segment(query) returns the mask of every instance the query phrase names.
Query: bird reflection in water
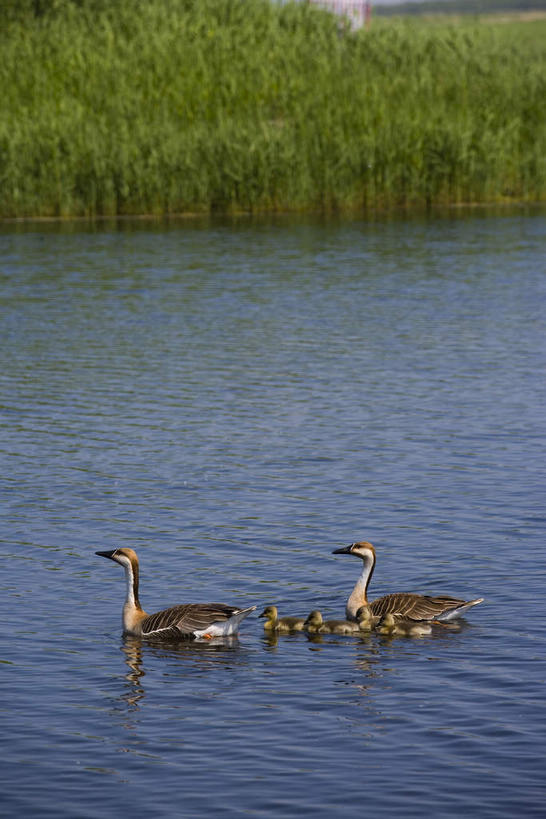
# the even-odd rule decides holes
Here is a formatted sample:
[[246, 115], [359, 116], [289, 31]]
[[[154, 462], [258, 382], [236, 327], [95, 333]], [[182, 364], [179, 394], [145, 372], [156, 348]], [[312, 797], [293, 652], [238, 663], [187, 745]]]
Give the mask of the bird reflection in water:
[[141, 678], [146, 675], [142, 667], [142, 642], [140, 638], [129, 636], [124, 636], [121, 649], [125, 656], [125, 660], [129, 670], [125, 677], [129, 684], [128, 689], [123, 698], [126, 702], [130, 710], [139, 710], [139, 701], [144, 697], [144, 689], [141, 683]]
[[263, 645], [267, 647], [277, 647], [281, 643], [285, 644], [291, 641], [300, 641], [306, 637], [306, 633], [302, 631], [286, 632], [279, 632], [275, 630], [265, 631], [262, 638]]
[[201, 667], [216, 663], [220, 659], [219, 655], [229, 652], [229, 661], [233, 659], [233, 650], [240, 647], [238, 636], [234, 635], [215, 638], [208, 640], [183, 640], [169, 643], [158, 641], [143, 640], [139, 637], [125, 635], [122, 641], [121, 650], [125, 656], [125, 661], [128, 667], [128, 673], [124, 676], [128, 683], [127, 689], [123, 696], [129, 710], [139, 710], [141, 701], [146, 693], [143, 681], [146, 672], [143, 667], [146, 655], [169, 660], [184, 658]]
[[262, 639], [264, 645], [268, 647], [273, 648], [277, 646], [279, 642], [279, 638], [277, 632], [273, 630], [264, 632]]

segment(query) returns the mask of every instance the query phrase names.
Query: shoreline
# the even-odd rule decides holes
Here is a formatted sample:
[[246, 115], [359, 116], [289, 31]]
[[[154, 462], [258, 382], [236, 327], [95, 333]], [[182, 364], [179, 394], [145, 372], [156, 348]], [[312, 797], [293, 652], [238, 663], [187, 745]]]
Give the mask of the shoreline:
[[32, 216], [0, 217], [0, 225], [27, 224], [35, 223], [44, 224], [90, 224], [110, 222], [177, 222], [207, 220], [246, 219], [295, 218], [315, 217], [327, 220], [361, 218], [364, 222], [378, 218], [432, 216], [464, 211], [472, 211], [524, 209], [539, 210], [546, 207], [546, 200], [536, 201], [517, 200], [517, 201], [435, 204], [428, 206], [406, 206], [361, 210], [348, 208], [329, 211], [314, 209], [257, 210], [205, 211], [193, 211], [158, 214], [152, 213], [128, 214], [102, 214], [86, 216]]

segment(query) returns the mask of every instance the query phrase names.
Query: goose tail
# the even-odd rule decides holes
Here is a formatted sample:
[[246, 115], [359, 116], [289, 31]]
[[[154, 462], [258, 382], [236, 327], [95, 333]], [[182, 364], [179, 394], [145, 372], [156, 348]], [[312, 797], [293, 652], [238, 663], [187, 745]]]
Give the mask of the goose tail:
[[441, 621], [448, 621], [461, 616], [465, 611], [474, 606], [483, 602], [485, 598], [478, 598], [447, 610], [435, 617], [436, 620]]
[[193, 635], [198, 638], [203, 636], [206, 640], [215, 637], [222, 637], [237, 634], [241, 622], [256, 609], [256, 605], [242, 609], [237, 610], [227, 619], [215, 621], [205, 628], [200, 630], [194, 630]]

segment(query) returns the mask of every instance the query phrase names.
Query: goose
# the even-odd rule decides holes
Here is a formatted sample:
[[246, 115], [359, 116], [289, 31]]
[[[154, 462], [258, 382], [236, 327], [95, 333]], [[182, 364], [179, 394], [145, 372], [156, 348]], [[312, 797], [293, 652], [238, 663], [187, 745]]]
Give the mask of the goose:
[[310, 633], [352, 634], [358, 634], [359, 630], [359, 624], [355, 622], [351, 622], [346, 620], [331, 620], [323, 621], [321, 612], [317, 610], [313, 610], [306, 619], [305, 624], [305, 629]]
[[380, 620], [377, 626], [377, 631], [381, 634], [389, 636], [397, 636], [415, 637], [427, 635], [433, 631], [430, 622], [426, 621], [417, 621], [406, 617], [393, 615], [392, 613], [386, 613]]
[[124, 634], [147, 638], [171, 640], [201, 638], [210, 639], [214, 637], [232, 635], [237, 633], [241, 621], [255, 610], [256, 606], [240, 608], [219, 603], [189, 604], [178, 605], [149, 615], [142, 609], [139, 600], [139, 561], [133, 549], [123, 547], [109, 551], [96, 551], [97, 555], [110, 559], [124, 568], [126, 583], [126, 599], [123, 607], [122, 622]]
[[391, 613], [411, 618], [415, 620], [449, 620], [458, 617], [471, 607], [483, 602], [483, 597], [468, 601], [445, 595], [435, 597], [410, 593], [401, 593], [387, 594], [369, 603], [367, 599], [367, 589], [375, 567], [376, 555], [374, 547], [368, 541], [361, 541], [333, 551], [332, 554], [347, 554], [356, 556], [363, 561], [363, 570], [346, 604], [346, 615], [348, 620], [356, 620], [356, 613], [361, 606], [369, 606], [372, 615], [381, 617], [386, 614]]
[[279, 618], [277, 607], [273, 606], [267, 606], [259, 616], [265, 618], [264, 626], [264, 630], [268, 632], [272, 631], [286, 633], [293, 631], [302, 631], [304, 626], [304, 618], [289, 616]]

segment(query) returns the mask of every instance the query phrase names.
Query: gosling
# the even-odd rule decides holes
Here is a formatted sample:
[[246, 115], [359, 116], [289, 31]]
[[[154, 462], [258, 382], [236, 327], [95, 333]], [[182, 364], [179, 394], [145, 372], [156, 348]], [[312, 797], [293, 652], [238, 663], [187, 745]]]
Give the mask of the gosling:
[[432, 630], [430, 623], [423, 621], [417, 621], [401, 616], [396, 616], [389, 612], [381, 618], [377, 627], [378, 632], [386, 636], [396, 636], [417, 637], [430, 634]]
[[280, 618], [278, 616], [278, 611], [276, 606], [267, 606], [259, 616], [265, 618], [264, 626], [264, 630], [269, 633], [273, 632], [282, 633], [287, 633], [297, 631], [302, 631], [304, 628], [305, 619], [302, 617], [289, 616]]
[[372, 631], [379, 621], [379, 617], [372, 615], [370, 608], [367, 606], [361, 606], [356, 613], [356, 618], [359, 629], [359, 631], [364, 633]]
[[330, 620], [324, 621], [322, 617], [321, 612], [317, 610], [313, 610], [306, 619], [304, 625], [305, 630], [310, 633], [354, 635], [359, 633], [359, 624], [355, 622], [351, 622], [346, 620]]

